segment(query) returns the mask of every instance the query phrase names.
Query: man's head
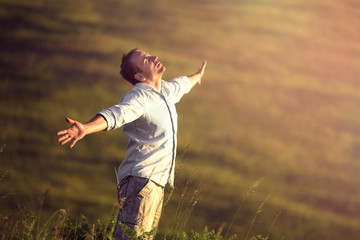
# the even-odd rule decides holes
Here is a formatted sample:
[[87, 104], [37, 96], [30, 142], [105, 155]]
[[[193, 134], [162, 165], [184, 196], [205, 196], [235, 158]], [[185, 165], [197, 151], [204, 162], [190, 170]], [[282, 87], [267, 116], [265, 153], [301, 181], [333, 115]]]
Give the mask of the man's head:
[[132, 63], [131, 58], [134, 53], [140, 49], [136, 48], [134, 49], [132, 49], [128, 54], [124, 54], [122, 58], [122, 62], [120, 68], [120, 73], [124, 79], [125, 79], [134, 85], [138, 82], [135, 78], [134, 76], [138, 71], [139, 73], [139, 69]]
[[151, 56], [150, 54], [135, 48], [125, 55], [123, 55], [120, 73], [127, 81], [134, 85], [139, 82], [155, 81], [161, 79], [163, 74], [166, 69], [161, 63], [156, 56]]

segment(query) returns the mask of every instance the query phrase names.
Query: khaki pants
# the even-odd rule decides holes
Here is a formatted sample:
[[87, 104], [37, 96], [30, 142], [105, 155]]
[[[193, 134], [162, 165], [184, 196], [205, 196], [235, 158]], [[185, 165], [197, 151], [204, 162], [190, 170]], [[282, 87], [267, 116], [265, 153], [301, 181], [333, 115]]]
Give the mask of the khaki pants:
[[163, 204], [164, 192], [164, 188], [150, 180], [145, 178], [130, 176], [128, 176], [119, 183], [118, 190], [118, 195], [120, 207], [117, 223], [114, 234], [115, 239], [128, 239], [119, 223], [124, 224], [134, 230], [138, 237], [144, 233], [154, 230], [158, 225], [160, 218]]

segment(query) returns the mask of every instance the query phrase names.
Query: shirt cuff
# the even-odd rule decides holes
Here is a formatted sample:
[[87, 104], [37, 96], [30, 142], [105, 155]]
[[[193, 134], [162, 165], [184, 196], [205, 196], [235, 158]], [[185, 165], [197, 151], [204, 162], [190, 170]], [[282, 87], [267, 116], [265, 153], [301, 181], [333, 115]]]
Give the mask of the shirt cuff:
[[186, 94], [190, 92], [191, 88], [191, 83], [188, 77], [186, 76], [182, 76], [180, 77], [179, 77], [182, 81], [185, 88], [184, 87], [185, 91], [184, 94]]
[[111, 117], [106, 109], [104, 109], [100, 111], [95, 115], [99, 115], [103, 117], [107, 123], [107, 127], [108, 128], [104, 129], [104, 131], [108, 131], [113, 129], [111, 118]]

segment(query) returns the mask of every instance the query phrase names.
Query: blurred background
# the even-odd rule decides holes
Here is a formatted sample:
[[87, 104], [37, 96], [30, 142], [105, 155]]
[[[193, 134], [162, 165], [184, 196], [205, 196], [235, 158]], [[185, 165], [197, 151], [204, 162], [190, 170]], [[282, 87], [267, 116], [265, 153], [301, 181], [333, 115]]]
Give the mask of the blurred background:
[[[75, 220], [82, 214], [92, 221], [106, 221], [116, 208], [117, 200], [115, 170], [126, 154], [127, 137], [119, 130], [94, 134], [79, 142], [72, 150], [58, 145], [56, 132], [69, 126], [63, 119], [67, 116], [85, 123], [98, 111], [117, 103], [123, 94], [132, 87], [119, 76], [119, 67], [122, 55], [136, 46], [158, 57], [167, 68], [164, 77], [167, 81], [177, 76], [194, 73], [205, 59], [209, 62], [202, 83], [194, 88], [177, 106], [179, 116], [178, 159], [175, 191], [164, 211], [160, 225], [160, 237], [172, 227], [175, 212], [183, 189], [188, 188], [189, 194], [199, 188], [201, 196], [182, 230], [202, 231], [206, 225], [210, 229], [226, 231], [231, 225], [230, 234], [237, 234], [241, 240], [251, 227], [251, 234], [270, 234], [273, 239], [359, 239], [360, 233], [360, 80], [360, 2], [353, 0], [340, 1], [260, 0], [176, 0], [132, 0], [62, 0], [0, 0], [0, 127], [0, 172], [4, 177], [0, 183], [0, 207], [2, 214], [12, 213], [20, 205], [30, 209], [39, 207], [39, 198], [43, 200], [43, 214], [50, 214], [60, 208], [68, 209]], [[260, 179], [261, 184], [249, 195], [248, 189]], [[253, 225], [252, 220], [262, 203], [264, 204]]]

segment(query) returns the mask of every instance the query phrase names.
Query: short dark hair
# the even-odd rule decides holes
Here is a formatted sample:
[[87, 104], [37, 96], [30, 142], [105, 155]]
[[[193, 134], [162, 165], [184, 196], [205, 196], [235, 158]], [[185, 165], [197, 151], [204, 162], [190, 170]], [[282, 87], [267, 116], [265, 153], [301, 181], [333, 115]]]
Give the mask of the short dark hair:
[[131, 56], [136, 52], [140, 50], [138, 48], [134, 48], [136, 49], [132, 49], [129, 53], [123, 55], [122, 60], [122, 62], [120, 68], [120, 73], [124, 79], [131, 83], [133, 85], [134, 85], [139, 82], [135, 78], [135, 74], [139, 72], [139, 70], [136, 65], [131, 62]]

